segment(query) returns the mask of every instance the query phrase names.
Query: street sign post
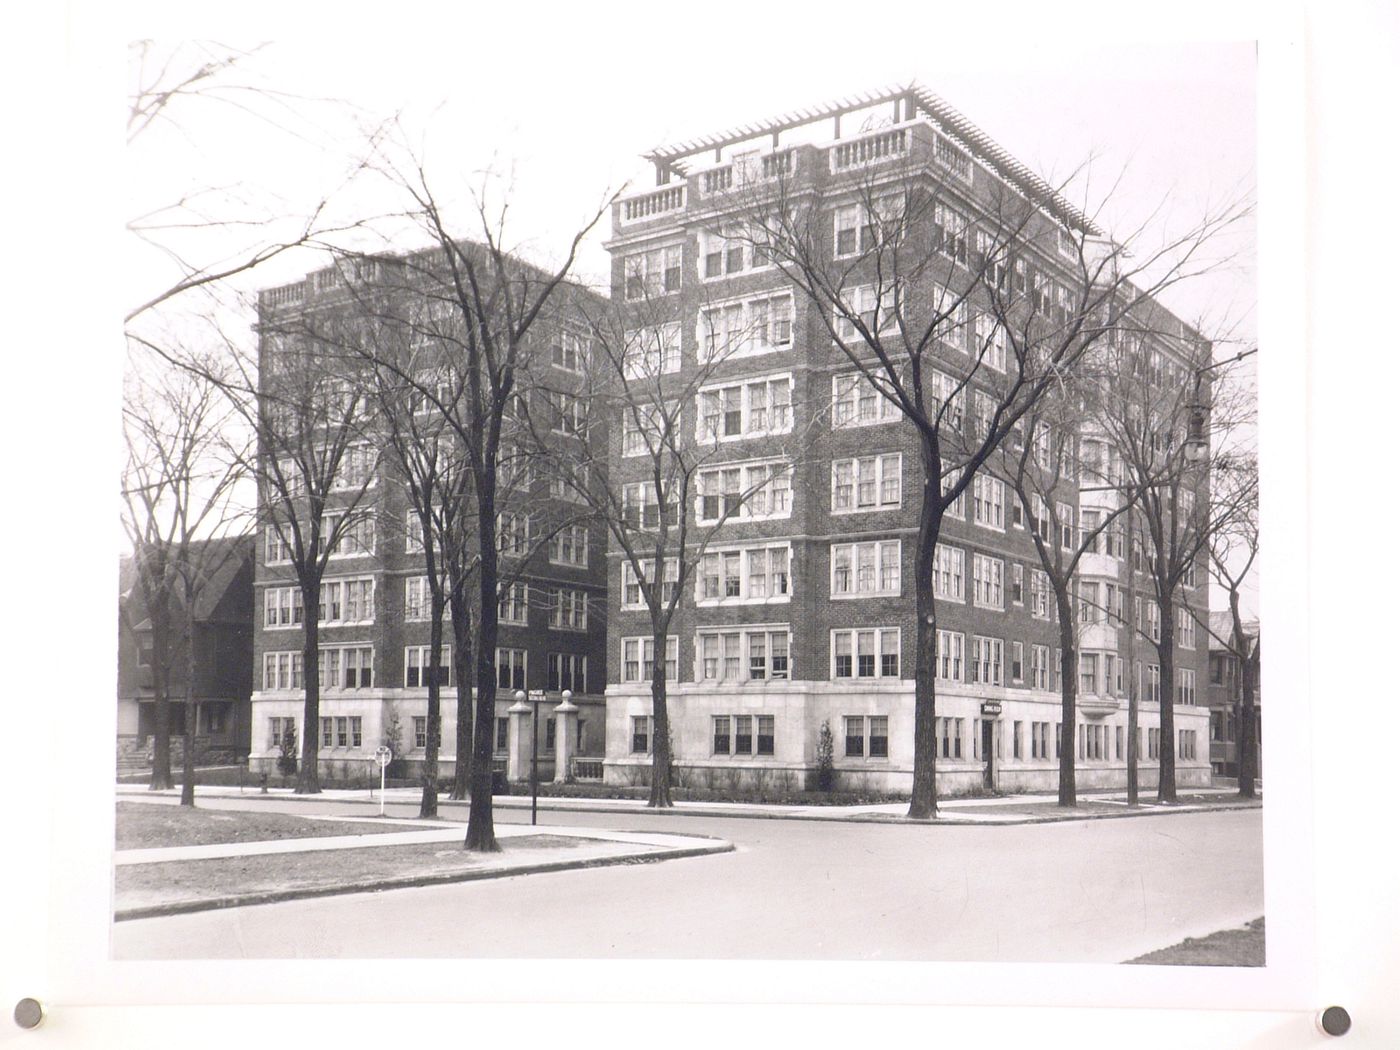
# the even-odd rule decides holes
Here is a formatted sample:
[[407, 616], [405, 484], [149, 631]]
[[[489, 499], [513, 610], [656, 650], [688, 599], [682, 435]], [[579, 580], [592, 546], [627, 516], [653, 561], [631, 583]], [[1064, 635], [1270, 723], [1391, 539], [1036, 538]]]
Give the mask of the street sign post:
[[384, 817], [384, 805], [385, 777], [387, 766], [392, 759], [392, 751], [388, 746], [382, 745], [376, 749], [374, 756], [379, 765], [381, 777], [381, 783], [379, 815]]
[[531, 822], [532, 826], [536, 825], [537, 819], [539, 728], [538, 724], [539, 704], [546, 699], [546, 691], [541, 689], [531, 689], [528, 694], [532, 710], [532, 722], [531, 791], [532, 795], [531, 812]]

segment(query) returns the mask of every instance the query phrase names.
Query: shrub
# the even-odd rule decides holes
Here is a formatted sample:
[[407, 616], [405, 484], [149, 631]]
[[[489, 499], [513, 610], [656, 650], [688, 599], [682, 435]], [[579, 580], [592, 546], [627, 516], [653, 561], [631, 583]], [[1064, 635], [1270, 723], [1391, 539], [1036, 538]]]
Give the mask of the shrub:
[[834, 786], [835, 777], [834, 768], [834, 740], [829, 721], [824, 720], [820, 727], [817, 749], [817, 789], [824, 792], [830, 792]]
[[277, 767], [280, 774], [284, 777], [291, 777], [296, 775], [298, 771], [297, 742], [294, 724], [289, 724], [285, 730], [282, 738], [279, 756], [277, 760]]

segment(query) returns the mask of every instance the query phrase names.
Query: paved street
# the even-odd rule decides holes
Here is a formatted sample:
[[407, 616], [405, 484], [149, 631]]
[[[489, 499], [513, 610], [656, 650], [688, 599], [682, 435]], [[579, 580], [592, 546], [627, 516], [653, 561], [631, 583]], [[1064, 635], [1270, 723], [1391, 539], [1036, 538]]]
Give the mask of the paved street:
[[[273, 904], [115, 924], [116, 958], [319, 957], [552, 957], [950, 960], [1115, 962], [1264, 914], [1260, 809], [1008, 827], [948, 827], [570, 812], [566, 822], [581, 826], [719, 836], [734, 841], [737, 852], [636, 867], [628, 866]], [[307, 803], [209, 801], [209, 805], [274, 807], [306, 814]], [[358, 812], [365, 806], [329, 803], [314, 808], [328, 814]], [[498, 822], [528, 822], [528, 811], [497, 811]], [[312, 941], [288, 935], [297, 929], [315, 932]], [[541, 819], [563, 824], [562, 814], [549, 813]]]

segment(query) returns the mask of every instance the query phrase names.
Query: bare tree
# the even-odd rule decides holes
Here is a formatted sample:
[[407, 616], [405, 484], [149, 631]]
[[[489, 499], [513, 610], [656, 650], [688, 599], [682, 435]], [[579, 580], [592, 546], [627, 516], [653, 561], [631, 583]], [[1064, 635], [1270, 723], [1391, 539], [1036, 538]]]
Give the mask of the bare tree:
[[[735, 192], [744, 204], [738, 236], [770, 256], [810, 303], [817, 330], [830, 337], [841, 358], [916, 430], [923, 478], [915, 557], [916, 641], [913, 786], [909, 816], [925, 819], [936, 814], [935, 723], [937, 620], [932, 573], [944, 515], [1024, 416], [1132, 307], [1196, 272], [1194, 258], [1208, 238], [1241, 217], [1240, 207], [1208, 216], [1190, 230], [1150, 246], [1108, 241], [1091, 219], [1072, 207], [1049, 185], [1022, 177], [1017, 188], [1000, 181], [967, 204], [973, 159], [948, 140], [908, 143], [916, 128], [883, 133], [893, 138], [857, 140], [834, 162], [845, 170], [822, 185], [801, 183], [786, 174], [790, 166], [774, 162], [775, 177], [755, 178]], [[966, 427], [962, 405], [974, 390], [991, 399], [985, 427], [973, 434]]]
[[[200, 599], [209, 581], [234, 554], [235, 546], [222, 540], [244, 519], [234, 500], [244, 472], [238, 428], [217, 384], [200, 374], [170, 367], [165, 360], [134, 345], [124, 393], [123, 424], [127, 458], [123, 481], [123, 524], [133, 548], [137, 582], [152, 634], [152, 664], [156, 723], [151, 788], [170, 787], [170, 692], [173, 681], [184, 681], [184, 712], [182, 805], [194, 805], [195, 724], [197, 719], [195, 627]], [[175, 674], [175, 660], [183, 656], [183, 672]], [[136, 630], [124, 606], [129, 631]]]

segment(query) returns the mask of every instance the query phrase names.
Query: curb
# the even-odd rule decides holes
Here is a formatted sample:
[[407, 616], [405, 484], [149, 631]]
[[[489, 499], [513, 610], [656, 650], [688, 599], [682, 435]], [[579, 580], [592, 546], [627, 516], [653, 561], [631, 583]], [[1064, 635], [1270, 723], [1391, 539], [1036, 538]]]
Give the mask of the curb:
[[133, 907], [114, 911], [113, 922], [169, 916], [310, 898], [355, 894], [545, 873], [622, 865], [636, 865], [736, 851], [732, 842], [720, 841], [713, 845], [667, 849], [645, 854], [603, 857], [577, 861], [556, 861], [505, 868], [479, 869], [377, 880], [373, 882], [282, 890]]
[[[905, 816], [881, 813], [825, 816], [818, 813], [766, 812], [758, 810], [737, 811], [672, 807], [663, 811], [649, 808], [590, 805], [551, 806], [542, 798], [537, 808], [551, 812], [748, 819], [891, 824], [897, 825], [968, 826], [990, 827], [1065, 822], [1195, 814], [1263, 808], [1262, 800], [1246, 803], [1225, 803], [1202, 806], [1126, 809], [1120, 812], [1068, 814], [1049, 814], [1045, 816], [1020, 816], [1003, 820], [985, 820], [954, 816], [941, 816], [930, 819], [912, 819]], [[324, 804], [353, 804], [363, 800], [326, 797], [320, 794], [307, 795], [259, 796], [206, 796], [212, 799], [257, 797], [282, 802], [320, 802]], [[502, 803], [492, 802], [495, 809], [528, 809], [528, 803]], [[466, 807], [470, 801], [439, 798], [439, 806]], [[412, 799], [387, 804], [414, 805]], [[495, 798], [518, 798], [522, 796], [495, 796]]]

